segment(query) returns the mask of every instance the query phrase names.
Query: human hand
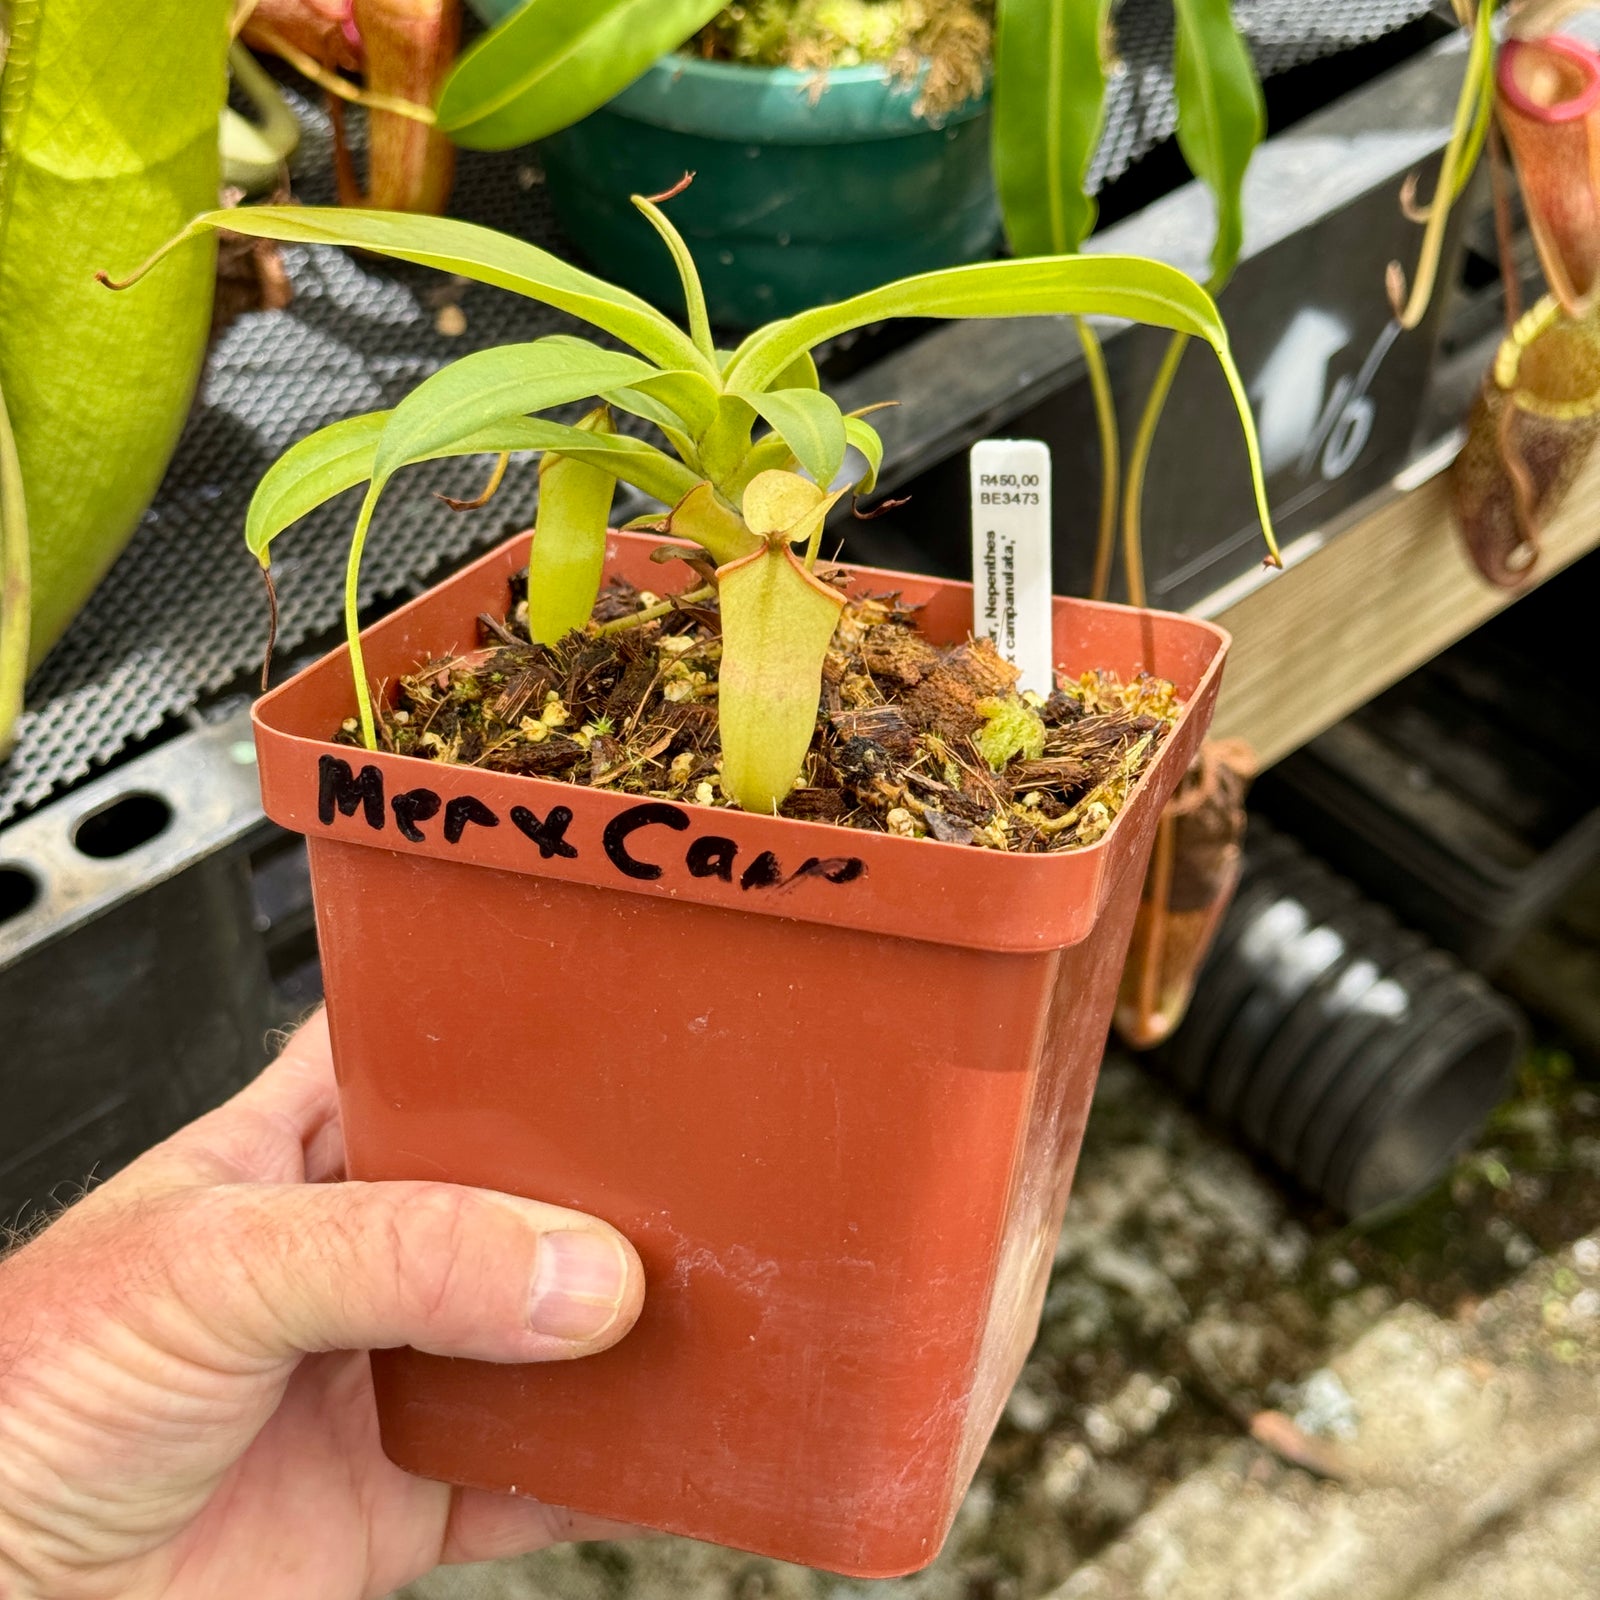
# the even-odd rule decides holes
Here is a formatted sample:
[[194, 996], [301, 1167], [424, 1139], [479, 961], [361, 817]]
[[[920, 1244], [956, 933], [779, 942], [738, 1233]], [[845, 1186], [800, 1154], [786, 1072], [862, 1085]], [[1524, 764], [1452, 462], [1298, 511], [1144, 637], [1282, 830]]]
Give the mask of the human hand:
[[252, 1086], [128, 1166], [0, 1265], [0, 1600], [362, 1600], [383, 1594], [442, 1563], [484, 1560], [570, 1539], [616, 1537], [629, 1531], [524, 1499], [441, 1485], [408, 1475], [387, 1460], [379, 1444], [366, 1349], [408, 1344], [434, 1353], [512, 1363], [568, 1359], [608, 1348], [630, 1329], [643, 1303], [643, 1272], [633, 1248], [605, 1223], [551, 1206], [443, 1183], [346, 1183], [326, 1022], [319, 1013]]

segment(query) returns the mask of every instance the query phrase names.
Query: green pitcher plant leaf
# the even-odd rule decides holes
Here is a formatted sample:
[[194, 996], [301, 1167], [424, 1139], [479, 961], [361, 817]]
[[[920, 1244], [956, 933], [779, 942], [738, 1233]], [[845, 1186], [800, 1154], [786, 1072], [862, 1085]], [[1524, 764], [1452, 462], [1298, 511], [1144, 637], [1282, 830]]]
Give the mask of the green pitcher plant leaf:
[[[528, 632], [535, 643], [550, 645], [588, 621], [602, 579], [608, 523], [616, 480], [603, 468], [553, 451], [541, 458], [534, 538], [530, 552], [527, 591]], [[601, 435], [615, 433], [608, 409], [601, 406], [583, 419], [577, 427]]]
[[[1095, 226], [1098, 206], [1088, 190], [1089, 172], [1103, 129], [1106, 89], [1106, 55], [1110, 47], [1110, 0], [1000, 0], [996, 15], [994, 111], [991, 157], [1008, 236], [1016, 255], [1076, 253]], [[1101, 500], [1093, 598], [1103, 598], [1116, 519], [1120, 448], [1114, 398], [1098, 335], [1082, 315], [1074, 319], [1095, 411], [1101, 459]]]
[[270, 466], [256, 487], [247, 512], [245, 534], [246, 546], [264, 568], [270, 563], [270, 545], [279, 534], [328, 500], [370, 479], [379, 438], [391, 413], [386, 409], [336, 421], [294, 443]]
[[775, 323], [747, 337], [724, 372], [725, 384], [748, 391], [765, 387], [800, 351], [854, 328], [892, 317], [1000, 317], [1049, 314], [1117, 316], [1197, 336], [1212, 346], [1234, 400], [1248, 455], [1257, 510], [1272, 564], [1279, 564], [1254, 421], [1220, 316], [1210, 295], [1191, 277], [1170, 265], [1146, 258], [1108, 255], [1079, 255], [978, 263], [914, 276]]
[[765, 390], [739, 394], [778, 434], [808, 473], [824, 488], [832, 484], [842, 465], [847, 440], [843, 416], [836, 402], [816, 389], [797, 388]]
[[720, 391], [699, 372], [680, 369], [654, 372], [628, 385], [630, 393], [643, 394], [667, 409], [677, 426], [697, 438], [716, 421]]
[[[691, 254], [681, 235], [653, 199], [634, 194], [630, 200], [656, 231], [671, 255], [684, 293], [687, 319], [691, 338], [710, 362], [716, 364], [716, 352], [711, 332], [703, 287]], [[674, 193], [687, 186], [693, 175], [687, 173]]]
[[675, 413], [652, 399], [647, 392], [632, 388], [605, 391], [602, 398], [614, 408], [649, 421], [661, 432], [679, 458], [697, 477], [702, 475], [698, 449], [694, 441], [681, 427]]
[[723, 490], [730, 499], [738, 502], [751, 481], [760, 473], [771, 470], [793, 471], [799, 467], [798, 459], [782, 436], [776, 432], [769, 432], [753, 444], [735, 473], [723, 482]]
[[922, 273], [773, 323], [746, 337], [723, 374], [726, 389], [748, 391], [768, 388], [795, 356], [847, 331], [894, 317], [939, 318], [1003, 317], [1058, 314], [1114, 316], [1190, 333], [1224, 346], [1227, 340], [1213, 300], [1195, 280], [1175, 267], [1139, 256], [1095, 255], [992, 261]]
[[711, 426], [698, 437], [699, 457], [704, 473], [726, 494], [732, 495], [732, 486], [752, 446], [752, 433], [758, 414], [748, 398], [736, 393], [726, 392], [719, 396], [715, 416]]
[[1236, 28], [1228, 0], [1173, 0], [1176, 28], [1174, 67], [1178, 145], [1190, 168], [1210, 189], [1216, 206], [1216, 229], [1211, 258], [1210, 286], [1216, 291], [1229, 278], [1239, 257], [1243, 240], [1243, 180], [1250, 160], [1265, 131], [1265, 109], [1260, 85], [1246, 44]]
[[823, 661], [844, 603], [843, 596], [811, 575], [782, 538], [738, 562], [717, 569], [723, 634], [719, 697], [719, 722], [723, 749], [722, 792], [747, 811], [770, 815], [778, 809], [801, 770], [817, 723]]
[[554, 450], [603, 467], [613, 476], [668, 504], [681, 497], [699, 480], [689, 468], [649, 443], [627, 435], [595, 433], [540, 418], [513, 416], [471, 431], [454, 443], [440, 446], [396, 462], [386, 474], [374, 462], [374, 476], [380, 490], [395, 470], [418, 461], [470, 454]]
[[541, 139], [593, 112], [639, 77], [655, 60], [692, 38], [722, 7], [719, 0], [531, 0], [463, 53], [440, 92], [436, 125], [464, 147], [502, 150]]
[[634, 356], [600, 349], [581, 340], [555, 339], [495, 347], [472, 353], [446, 365], [421, 382], [393, 410], [381, 438], [374, 465], [375, 475], [383, 479], [409, 461], [425, 459], [432, 451], [506, 418], [594, 397], [610, 388], [624, 386], [650, 374], [651, 366]]
[[[333, 423], [297, 442], [269, 468], [255, 491], [246, 519], [246, 545], [263, 565], [269, 563], [271, 542], [293, 523], [338, 494], [373, 479], [379, 443], [392, 412], [379, 411]], [[440, 459], [505, 452], [559, 450], [594, 464], [604, 464], [611, 475], [669, 503], [687, 493], [696, 481], [690, 471], [646, 443], [624, 435], [602, 436], [546, 420], [514, 416], [480, 428], [412, 460]]]
[[1469, 127], [1451, 187], [1451, 201], [1458, 200], [1471, 180], [1494, 119], [1495, 93], [1493, 26], [1496, 0], [1480, 0], [1479, 14], [1474, 20], [1472, 45], [1469, 50], [1469, 70], [1465, 87], [1470, 90], [1476, 76], [1478, 92]]
[[868, 472], [854, 485], [855, 493], [870, 494], [874, 489], [881, 471], [884, 452], [883, 440], [877, 431], [859, 415], [846, 415], [844, 423], [847, 442], [861, 453], [868, 463]]
[[[1234, 25], [1229, 0], [1174, 0], [1176, 35], [1174, 64], [1178, 144], [1193, 173], [1210, 189], [1216, 215], [1208, 288], [1217, 293], [1233, 272], [1243, 245], [1243, 185], [1246, 169], [1265, 128], [1264, 102], [1248, 48]], [[1129, 600], [1145, 604], [1141, 529], [1145, 473], [1156, 430], [1189, 336], [1176, 330], [1149, 391], [1136, 428], [1121, 495], [1125, 573]], [[1101, 360], [1086, 338], [1085, 347], [1101, 419], [1102, 439], [1107, 438], [1105, 384], [1096, 370]], [[1102, 595], [1101, 578], [1109, 572], [1111, 520], [1104, 516], [1096, 563], [1096, 598]]]
[[665, 432], [671, 430], [683, 439], [685, 447], [693, 450], [692, 442], [683, 431], [682, 420], [677, 411], [652, 395], [649, 389], [629, 387], [614, 388], [603, 391], [601, 397], [615, 408], [647, 421]]
[[[808, 349], [799, 353], [782, 372], [777, 375], [771, 386], [775, 389], [789, 389], [793, 388], [816, 389], [821, 388], [819, 372], [812, 352]], [[731, 353], [724, 353], [721, 365], [724, 371]]]
[[[647, 443], [625, 436], [519, 416], [505, 419], [469, 437], [477, 453], [485, 453], [484, 439], [493, 441], [486, 449], [497, 454], [529, 449], [556, 450], [569, 457], [604, 468], [612, 477], [631, 482], [660, 498], [668, 498], [692, 477], [687, 468]], [[389, 479], [377, 470], [376, 454], [383, 452], [384, 441], [381, 435], [375, 452], [374, 471], [357, 517], [347, 558], [344, 595], [344, 620], [362, 738], [366, 748], [376, 749], [376, 725], [360, 636], [359, 578], [364, 547], [376, 507]], [[442, 446], [417, 460], [467, 452]], [[408, 463], [399, 461], [391, 471]]]
[[1104, 50], [1109, 28], [1110, 0], [1000, 0], [996, 15], [991, 158], [1006, 230], [1013, 252], [1019, 256], [1075, 253], [1093, 229], [1098, 207], [1087, 189], [1088, 174], [1103, 128], [1106, 80]]
[[508, 290], [565, 311], [608, 332], [661, 367], [697, 369], [713, 380], [719, 376], [714, 365], [674, 323], [640, 298], [572, 266], [541, 248], [486, 227], [451, 218], [340, 207], [263, 206], [209, 212], [197, 217], [118, 287], [134, 283], [168, 253], [189, 240], [223, 230], [284, 242], [341, 246], [417, 263]]

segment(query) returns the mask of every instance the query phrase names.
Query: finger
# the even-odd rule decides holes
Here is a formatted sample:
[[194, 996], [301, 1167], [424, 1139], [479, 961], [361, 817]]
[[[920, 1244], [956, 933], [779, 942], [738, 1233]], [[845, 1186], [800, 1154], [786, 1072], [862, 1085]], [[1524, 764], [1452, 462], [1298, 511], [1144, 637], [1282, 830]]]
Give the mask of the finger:
[[342, 1171], [343, 1146], [326, 1015], [320, 1008], [286, 1043], [277, 1058], [255, 1079], [224, 1104], [184, 1128], [130, 1167], [119, 1181], [123, 1187], [170, 1188], [187, 1184], [322, 1181]]
[[440, 1560], [442, 1564], [472, 1563], [529, 1553], [555, 1544], [599, 1540], [614, 1541], [648, 1536], [647, 1530], [546, 1504], [524, 1497], [471, 1489], [456, 1490]]
[[339, 1113], [329, 1028], [325, 1010], [319, 1007], [287, 1041], [276, 1058], [258, 1077], [230, 1100], [226, 1108], [277, 1121], [289, 1129], [303, 1146], [311, 1142]]
[[304, 1146], [304, 1180], [309, 1183], [323, 1183], [341, 1180], [347, 1176], [346, 1157], [342, 1125], [336, 1114], [330, 1121], [316, 1131]]
[[178, 1216], [169, 1219], [170, 1281], [190, 1313], [188, 1335], [223, 1347], [191, 1351], [197, 1360], [268, 1362], [304, 1352], [408, 1345], [437, 1354], [508, 1362], [565, 1359], [605, 1349], [633, 1326], [644, 1298], [643, 1270], [631, 1245], [609, 1225], [579, 1213], [481, 1190], [442, 1183], [395, 1183], [228, 1187], [181, 1195]]

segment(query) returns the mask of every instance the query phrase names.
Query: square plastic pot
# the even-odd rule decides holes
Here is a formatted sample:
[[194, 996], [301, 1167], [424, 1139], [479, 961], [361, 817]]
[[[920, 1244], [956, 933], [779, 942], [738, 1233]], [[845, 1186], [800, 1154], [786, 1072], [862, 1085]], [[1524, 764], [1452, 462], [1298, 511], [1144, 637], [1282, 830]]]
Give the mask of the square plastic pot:
[[[630, 796], [335, 746], [327, 738], [354, 705], [345, 651], [326, 657], [256, 705], [264, 804], [272, 818], [307, 835], [351, 1176], [364, 1179], [448, 1179], [580, 1208], [612, 1222], [637, 1244], [650, 1285], [639, 1325], [616, 1349], [575, 1363], [508, 1368], [394, 1350], [373, 1356], [384, 1448], [404, 1468], [859, 1576], [896, 1576], [934, 1559], [1033, 1337], [1157, 819], [1206, 730], [1228, 640], [1218, 628], [1182, 617], [1057, 599], [1057, 663], [1168, 676], [1186, 697], [1183, 715], [1105, 839], [1073, 854], [1021, 856]], [[528, 545], [521, 535], [365, 634], [368, 671], [380, 682], [475, 643], [476, 614], [501, 612]], [[860, 568], [855, 583], [921, 604], [928, 637], [952, 642], [970, 631], [969, 586]], [[652, 538], [614, 536], [611, 569], [659, 588]]]

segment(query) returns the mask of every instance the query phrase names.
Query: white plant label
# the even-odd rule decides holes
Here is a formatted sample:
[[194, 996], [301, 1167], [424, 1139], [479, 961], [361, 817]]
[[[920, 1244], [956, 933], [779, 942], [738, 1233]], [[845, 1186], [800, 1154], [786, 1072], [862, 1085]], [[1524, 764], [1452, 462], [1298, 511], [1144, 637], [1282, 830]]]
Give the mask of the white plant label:
[[1019, 687], [1048, 695], [1053, 687], [1053, 653], [1051, 553], [1051, 466], [1049, 449], [1042, 441], [991, 439], [973, 445], [970, 456], [974, 599], [974, 636], [992, 638], [999, 653], [1020, 668]]

